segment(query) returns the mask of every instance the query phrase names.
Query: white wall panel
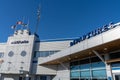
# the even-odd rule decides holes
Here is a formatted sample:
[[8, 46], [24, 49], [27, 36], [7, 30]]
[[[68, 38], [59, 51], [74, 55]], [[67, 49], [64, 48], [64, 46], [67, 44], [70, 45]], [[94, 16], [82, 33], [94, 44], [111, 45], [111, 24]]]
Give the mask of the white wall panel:
[[6, 43], [0, 43], [0, 52], [5, 52], [6, 47]]
[[68, 68], [69, 69], [64, 68], [62, 65], [58, 65], [57, 69], [57, 73], [55, 77], [54, 76], [53, 80], [70, 80], [70, 76], [69, 63], [64, 63], [62, 64]]
[[39, 65], [39, 61], [40, 61], [44, 58], [39, 58], [38, 63], [37, 65], [37, 63], [35, 64], [34, 62], [33, 67], [33, 72], [34, 74], [38, 74], [51, 75], [56, 75], [57, 65]]
[[103, 34], [103, 37], [104, 43], [108, 42], [113, 40], [120, 39], [120, 26], [115, 27], [117, 28], [112, 29], [109, 31]]
[[70, 42], [72, 41], [68, 40], [70, 41], [60, 41], [48, 42], [44, 42], [36, 43], [36, 45], [35, 50], [38, 51], [45, 51], [58, 50], [63, 50], [69, 47], [70, 46]]

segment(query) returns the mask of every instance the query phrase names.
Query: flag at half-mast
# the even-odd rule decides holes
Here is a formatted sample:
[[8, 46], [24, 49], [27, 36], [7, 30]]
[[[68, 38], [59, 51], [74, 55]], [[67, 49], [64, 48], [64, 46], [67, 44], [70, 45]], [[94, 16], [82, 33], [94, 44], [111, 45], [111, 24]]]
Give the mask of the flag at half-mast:
[[19, 21], [15, 24], [20, 25], [24, 27], [27, 27], [29, 25], [22, 22], [23, 21]]

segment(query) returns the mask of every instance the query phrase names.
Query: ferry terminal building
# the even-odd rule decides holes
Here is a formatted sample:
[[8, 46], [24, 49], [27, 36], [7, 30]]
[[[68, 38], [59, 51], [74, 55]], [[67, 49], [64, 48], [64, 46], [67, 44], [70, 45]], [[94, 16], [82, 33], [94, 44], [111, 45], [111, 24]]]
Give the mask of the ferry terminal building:
[[102, 28], [100, 28], [85, 35], [79, 38], [72, 40], [74, 39], [67, 39], [53, 40], [41, 41], [39, 40], [39, 36], [35, 34], [31, 34], [29, 30], [25, 29], [23, 30], [19, 30], [15, 31], [13, 35], [8, 37], [8, 39], [6, 43], [0, 43], [0, 80], [120, 80], [120, 23], [115, 23], [117, 24], [111, 24]]

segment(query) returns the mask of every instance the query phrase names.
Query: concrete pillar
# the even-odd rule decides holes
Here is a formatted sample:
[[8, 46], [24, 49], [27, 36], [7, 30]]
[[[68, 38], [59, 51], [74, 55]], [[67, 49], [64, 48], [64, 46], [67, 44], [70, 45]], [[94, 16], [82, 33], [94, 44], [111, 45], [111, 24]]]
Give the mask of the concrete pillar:
[[[113, 80], [112, 69], [111, 70], [111, 65], [106, 63], [106, 67], [107, 79], [109, 80]], [[109, 60], [110, 58], [109, 54], [107, 54], [109, 53], [105, 54], [105, 60]]]
[[0, 72], [0, 80], [2, 80], [2, 74]]

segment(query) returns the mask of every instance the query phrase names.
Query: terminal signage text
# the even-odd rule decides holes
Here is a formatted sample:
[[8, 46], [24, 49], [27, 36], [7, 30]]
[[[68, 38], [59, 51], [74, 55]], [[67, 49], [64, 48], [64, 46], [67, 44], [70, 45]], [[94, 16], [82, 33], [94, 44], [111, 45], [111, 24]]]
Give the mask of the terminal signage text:
[[12, 44], [22, 44], [29, 43], [29, 41], [25, 40], [21, 41], [14, 41], [10, 43]]
[[82, 41], [86, 39], [88, 39], [95, 36], [107, 31], [111, 29], [116, 27], [116, 26], [120, 25], [120, 22], [119, 24], [115, 24], [111, 23], [110, 25], [106, 25], [102, 27], [88, 33], [84, 35], [83, 36], [73, 40], [73, 42], [70, 42], [70, 46], [72, 46], [76, 44], [81, 42]]

